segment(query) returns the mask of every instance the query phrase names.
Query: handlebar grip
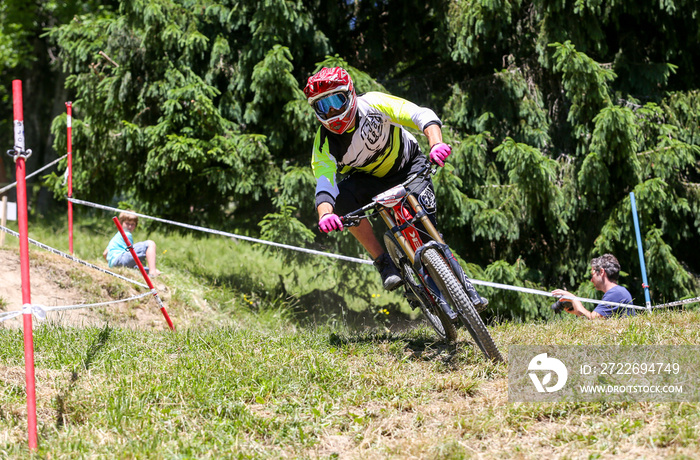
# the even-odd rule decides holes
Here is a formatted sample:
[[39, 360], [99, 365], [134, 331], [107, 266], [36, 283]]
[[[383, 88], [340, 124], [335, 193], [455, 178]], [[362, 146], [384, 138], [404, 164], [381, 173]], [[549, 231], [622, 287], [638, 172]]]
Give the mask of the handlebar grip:
[[351, 216], [345, 215], [347, 216], [340, 216], [340, 220], [344, 227], [349, 227], [358, 226], [359, 224], [360, 219], [356, 216]]

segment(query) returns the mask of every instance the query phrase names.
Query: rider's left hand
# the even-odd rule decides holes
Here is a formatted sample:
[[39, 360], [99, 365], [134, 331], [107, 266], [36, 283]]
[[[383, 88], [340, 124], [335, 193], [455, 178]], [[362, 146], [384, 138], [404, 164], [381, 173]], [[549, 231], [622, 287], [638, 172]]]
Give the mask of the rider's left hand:
[[444, 166], [444, 162], [451, 153], [451, 147], [447, 144], [439, 142], [432, 146], [429, 155], [431, 162], [435, 163], [440, 166]]

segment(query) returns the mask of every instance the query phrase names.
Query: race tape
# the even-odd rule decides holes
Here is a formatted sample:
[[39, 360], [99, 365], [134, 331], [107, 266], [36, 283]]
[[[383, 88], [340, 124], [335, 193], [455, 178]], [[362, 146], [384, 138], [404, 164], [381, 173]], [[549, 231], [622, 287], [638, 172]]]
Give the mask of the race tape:
[[136, 300], [152, 294], [150, 291], [129, 298], [90, 304], [78, 304], [74, 305], [49, 307], [36, 304], [23, 304], [22, 309], [17, 311], [4, 312], [0, 313], [0, 322], [8, 320], [24, 314], [33, 314], [38, 319], [43, 321], [46, 317], [47, 313], [57, 311], [62, 311], [103, 306]]
[[[52, 166], [61, 160], [67, 157], [67, 154], [66, 154], [41, 168], [26, 176], [25, 179], [28, 179], [38, 174], [44, 170]], [[0, 194], [1, 194], [11, 189], [17, 185], [17, 182], [14, 182], [0, 189]]]
[[[68, 254], [32, 239], [28, 238], [29, 243], [48, 251], [72, 261], [83, 265], [109, 275], [139, 286], [145, 288], [149, 287], [146, 284], [127, 278], [123, 276], [87, 262]], [[0, 230], [14, 236], [19, 237], [19, 233], [0, 225]]]
[[122, 212], [127, 212], [136, 216], [156, 221], [203, 232], [232, 238], [296, 251], [311, 254], [324, 256], [356, 263], [372, 265], [374, 263], [368, 260], [319, 251], [273, 242], [211, 229], [146, 215], [127, 210], [120, 209], [89, 202], [69, 197], [66, 199], [75, 204], [80, 204], [100, 209], [119, 213]]
[[[112, 207], [73, 198], [67, 196], [67, 200], [73, 203], [113, 212], [127, 212], [146, 219], [203, 232], [286, 249], [368, 265], [372, 266], [373, 262], [368, 260], [319, 251], [269, 241], [188, 224]], [[572, 296], [574, 298], [584, 303], [601, 304], [624, 307], [639, 310], [648, 310], [676, 306], [700, 301], [700, 298], [689, 299], [648, 307], [631, 304], [626, 304]], [[529, 288], [473, 279], [469, 280], [474, 284], [501, 289], [552, 297], [557, 297], [550, 292]], [[88, 263], [80, 260], [30, 239], [30, 242], [67, 258], [138, 285], [145, 287], [142, 283], [131, 280]], [[18, 234], [0, 225], [0, 229], [18, 237]]]
[[[254, 238], [211, 229], [155, 217], [127, 210], [112, 207], [77, 199], [67, 196], [67, 200], [73, 203], [87, 206], [118, 213], [124, 212], [128, 212], [139, 217], [203, 232], [209, 233], [271, 246], [279, 247], [300, 252], [318, 255], [363, 264], [371, 265], [374, 262], [368, 260], [308, 249]], [[552, 297], [557, 297], [549, 292], [528, 288], [508, 285], [474, 279], [469, 279], [473, 284], [482, 285], [496, 288]], [[605, 301], [575, 297], [582, 302], [597, 304], [603, 304], [615, 306], [623, 306], [629, 308], [643, 310], [647, 310], [647, 308], [642, 306]]]

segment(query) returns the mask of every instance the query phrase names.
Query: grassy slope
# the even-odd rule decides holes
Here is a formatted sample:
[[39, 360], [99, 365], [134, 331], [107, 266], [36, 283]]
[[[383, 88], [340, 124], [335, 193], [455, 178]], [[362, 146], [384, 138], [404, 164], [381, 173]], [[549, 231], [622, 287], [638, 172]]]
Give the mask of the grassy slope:
[[[422, 326], [401, 332], [387, 332], [382, 326], [356, 333], [338, 322], [330, 326], [302, 326], [292, 319], [286, 303], [260, 289], [261, 280], [275, 268], [274, 258], [266, 257], [262, 268], [249, 263], [236, 270], [214, 240], [186, 240], [171, 244], [179, 237], [162, 237], [164, 281], [171, 285], [179, 329], [175, 332], [110, 327], [79, 329], [49, 323], [35, 330], [40, 457], [45, 458], [526, 458], [545, 456], [580, 458], [597, 457], [697, 457], [699, 416], [697, 404], [614, 403], [510, 404], [507, 400], [507, 366], [486, 363], [461, 330], [459, 343], [449, 346], [433, 342], [434, 332]], [[571, 318], [538, 324], [503, 324], [490, 329], [505, 354], [513, 344], [700, 344], [699, 312], [668, 312], [625, 319], [591, 322]], [[3, 329], [0, 333], [0, 458], [26, 458], [26, 415], [21, 334]], [[181, 319], [205, 300], [214, 311], [208, 321], [187, 322]], [[87, 255], [80, 257], [98, 259], [102, 239], [80, 236]], [[263, 260], [241, 244], [227, 248], [241, 259]], [[48, 232], [31, 236], [61, 248]], [[234, 286], [229, 281], [239, 276], [244, 280]]]

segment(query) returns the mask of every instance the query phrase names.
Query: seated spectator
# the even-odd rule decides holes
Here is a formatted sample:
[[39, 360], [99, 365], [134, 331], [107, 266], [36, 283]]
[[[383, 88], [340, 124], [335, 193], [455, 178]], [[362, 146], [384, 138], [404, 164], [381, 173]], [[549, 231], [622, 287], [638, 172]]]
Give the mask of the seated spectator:
[[[159, 276], [161, 273], [156, 267], [156, 243], [150, 240], [134, 243], [132, 233], [136, 228], [138, 224], [138, 217], [130, 212], [121, 212], [118, 218], [137, 256], [142, 262], [145, 260], [148, 268], [146, 269], [151, 277]], [[104, 251], [103, 256], [107, 261], [110, 267], [117, 267], [122, 266], [133, 268], [137, 265], [121, 234], [118, 230]]]

